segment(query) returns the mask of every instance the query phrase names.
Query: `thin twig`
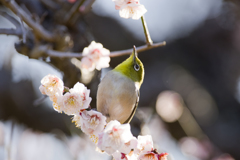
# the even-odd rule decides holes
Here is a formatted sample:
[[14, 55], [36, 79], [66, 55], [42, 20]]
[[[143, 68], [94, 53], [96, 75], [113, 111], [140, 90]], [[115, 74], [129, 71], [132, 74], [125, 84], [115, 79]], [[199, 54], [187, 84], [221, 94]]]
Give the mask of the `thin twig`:
[[[48, 56], [52, 57], [67, 58], [81, 58], [83, 57], [82, 53], [66, 52], [55, 51], [50, 49], [46, 46], [41, 46], [38, 48], [39, 52], [45, 53]], [[136, 48], [137, 50], [137, 52], [142, 52], [151, 49], [163, 46], [167, 45], [166, 44], [165, 40], [164, 42], [156, 43], [152, 44], [151, 46], [147, 45], [140, 46]], [[126, 55], [130, 55], [132, 53], [133, 49], [126, 49], [128, 50], [114, 51], [110, 53], [110, 57], [116, 57]]]
[[73, 6], [66, 16], [64, 18], [65, 23], [69, 23], [69, 22], [73, 17], [79, 10], [80, 6], [86, 1], [84, 0], [78, 0]]
[[27, 33], [22, 20], [20, 17], [21, 27], [22, 33], [23, 43], [25, 44], [26, 43], [26, 39]]
[[142, 16], [141, 19], [143, 27], [146, 40], [147, 45], [151, 46], [153, 43], [153, 42], [150, 36], [146, 22], [144, 16]]
[[39, 37], [47, 41], [53, 42], [55, 37], [54, 36], [53, 34], [47, 31], [40, 25], [34, 21], [33, 22], [32, 18], [13, 0], [0, 0], [6, 7], [10, 9], [17, 15], [31, 28], [32, 28], [34, 33]]

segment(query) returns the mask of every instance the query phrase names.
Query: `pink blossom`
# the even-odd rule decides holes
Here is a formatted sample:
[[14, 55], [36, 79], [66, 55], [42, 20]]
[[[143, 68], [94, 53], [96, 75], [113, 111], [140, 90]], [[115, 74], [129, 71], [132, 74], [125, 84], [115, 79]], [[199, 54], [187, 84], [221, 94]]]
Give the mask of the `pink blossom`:
[[140, 0], [113, 0], [115, 3], [115, 9], [118, 10], [122, 9], [125, 5], [130, 4], [140, 4], [139, 1]]
[[86, 69], [90, 71], [93, 71], [95, 69], [95, 65], [92, 59], [86, 56], [87, 57], [83, 57], [81, 60], [81, 67], [82, 69]]
[[127, 156], [128, 160], [137, 160], [138, 156], [139, 155], [135, 154], [132, 150]]
[[102, 150], [110, 154], [114, 153], [116, 150], [120, 149], [123, 145], [131, 140], [133, 136], [130, 130], [130, 125], [128, 124], [121, 124], [117, 121], [115, 120], [109, 122], [103, 132], [99, 134], [99, 138], [98, 147]]
[[39, 89], [42, 94], [45, 95], [46, 95], [45, 91], [45, 87], [42, 85], [40, 85]]
[[158, 154], [156, 153], [154, 153], [150, 151], [148, 151], [148, 152], [140, 154], [138, 158], [138, 160], [161, 160], [158, 158]]
[[136, 137], [133, 137], [129, 142], [125, 143], [124, 144], [119, 150], [121, 153], [129, 154], [131, 151], [131, 150], [136, 148], [138, 143], [138, 139], [137, 141]]
[[114, 159], [115, 160], [128, 160], [127, 156], [125, 156], [127, 155], [118, 151], [117, 151], [112, 154], [112, 155]]
[[158, 154], [158, 156], [159, 160], [167, 160], [168, 153], [160, 153], [162, 154]]
[[135, 19], [139, 19], [142, 15], [143, 16], [147, 11], [143, 4], [142, 6], [139, 1], [140, 0], [113, 0], [115, 3], [115, 7], [117, 10], [121, 10], [119, 11], [120, 17], [128, 19], [129, 18]]
[[152, 137], [150, 135], [147, 135], [143, 136], [138, 136], [138, 142], [137, 147], [135, 151], [137, 154], [144, 153], [148, 152], [153, 150], [153, 144]]
[[134, 154], [134, 152], [133, 151], [128, 154], [127, 155], [118, 151], [117, 151], [112, 154], [112, 155], [114, 159], [115, 160], [137, 160], [138, 155]]
[[74, 122], [76, 126], [76, 127], [80, 128], [81, 127], [81, 123], [80, 120], [81, 122], [80, 118], [80, 114], [76, 115], [78, 114], [74, 115], [73, 120], [72, 118], [72, 122]]
[[63, 109], [58, 103], [58, 98], [61, 97], [62, 97], [62, 93], [54, 93], [56, 94], [49, 97], [50, 99], [53, 103], [52, 103], [54, 110], [60, 113], [62, 113]]
[[90, 90], [89, 90], [81, 83], [77, 82], [72, 89], [68, 90], [70, 91], [66, 93], [62, 96], [58, 98], [58, 103], [62, 108], [62, 109], [66, 114], [71, 115], [75, 115], [79, 114], [79, 112], [83, 109], [84, 109], [88, 108], [90, 103], [92, 99], [93, 98], [89, 97]]
[[106, 117], [102, 115], [102, 113], [93, 110], [87, 111], [86, 110], [80, 113], [80, 119], [81, 127], [82, 131], [88, 135], [98, 135], [98, 133], [102, 132], [106, 123]]
[[104, 46], [100, 43], [97, 43], [94, 41], [93, 40], [89, 46], [84, 48], [83, 52], [83, 56], [84, 56], [81, 61], [81, 68], [84, 69], [91, 71], [92, 71], [96, 68], [97, 70], [101, 70], [101, 68], [104, 68], [109, 67], [110, 57], [109, 58], [110, 52], [108, 49], [102, 47]]
[[50, 96], [56, 95], [54, 94], [58, 93], [59, 95], [62, 94], [64, 88], [63, 81], [61, 79], [54, 75], [48, 74], [50, 75], [45, 76], [41, 81], [41, 86], [39, 87], [39, 91], [40, 90], [42, 94]]

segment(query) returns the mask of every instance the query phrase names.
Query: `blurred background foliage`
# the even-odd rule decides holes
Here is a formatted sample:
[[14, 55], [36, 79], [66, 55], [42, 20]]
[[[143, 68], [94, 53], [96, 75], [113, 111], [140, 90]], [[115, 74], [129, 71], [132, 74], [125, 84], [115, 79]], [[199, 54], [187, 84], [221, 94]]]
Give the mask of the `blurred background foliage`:
[[[140, 0], [148, 10], [145, 16], [153, 42], [167, 41], [166, 46], [142, 52], [138, 54], [145, 67], [145, 79], [140, 91], [141, 92], [139, 106], [131, 123], [132, 131], [135, 136], [139, 134], [151, 134], [158, 150], [170, 153], [169, 159], [223, 160], [240, 159], [239, 145], [240, 139], [240, 84], [239, 80], [240, 72], [240, 3], [236, 0], [180, 0]], [[95, 152], [94, 146], [71, 121], [70, 117], [56, 112], [52, 109], [51, 102], [47, 99], [38, 103], [42, 96], [39, 91], [40, 81], [44, 76], [50, 73], [63, 78], [66, 87], [71, 87], [78, 81], [85, 83], [91, 90], [91, 107], [96, 108], [96, 91], [102, 75], [128, 57], [124, 56], [112, 58], [110, 64], [110, 68], [88, 74], [82, 73], [78, 67], [79, 60], [75, 58], [67, 58], [49, 57], [39, 51], [37, 47], [43, 45], [49, 45], [51, 49], [64, 52], [80, 52], [93, 40], [102, 44], [111, 51], [128, 49], [134, 45], [138, 46], [146, 44], [140, 20], [124, 19], [120, 18], [111, 0], [86, 0], [72, 17], [66, 21], [66, 16], [77, 2], [81, 4], [81, 0], [74, 2], [63, 0], [16, 0], [19, 6], [23, 8], [33, 19], [51, 33], [58, 35], [52, 42], [39, 38], [25, 25], [27, 32], [26, 44], [21, 34], [19, 37], [4, 34], [0, 35], [0, 159], [18, 159], [22, 160], [43, 159], [47, 160], [58, 159], [111, 159], [111, 157]], [[13, 24], [0, 15], [0, 28], [14, 28]], [[1, 0], [0, 10], [14, 15], [4, 4], [6, 0]], [[16, 19], [20, 19], [15, 15]]]

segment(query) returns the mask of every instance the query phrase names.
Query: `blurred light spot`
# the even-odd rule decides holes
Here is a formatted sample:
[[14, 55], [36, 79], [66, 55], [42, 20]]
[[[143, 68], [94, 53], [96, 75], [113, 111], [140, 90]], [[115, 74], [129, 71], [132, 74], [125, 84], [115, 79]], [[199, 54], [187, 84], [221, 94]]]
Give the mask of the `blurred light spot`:
[[181, 97], [178, 93], [171, 91], [165, 91], [160, 94], [159, 95], [157, 99], [156, 106], [157, 113], [161, 116], [164, 121], [169, 122], [173, 122], [179, 119], [179, 118], [182, 114], [183, 110], [183, 101]]
[[165, 73], [165, 77], [167, 77], [166, 81], [168, 81], [168, 82], [167, 86], [181, 95], [185, 101], [186, 106], [187, 106], [197, 120], [201, 125], [209, 125], [213, 123], [216, 119], [218, 115], [218, 112], [216, 104], [214, 100], [207, 90], [202, 86], [201, 85], [195, 77], [191, 75], [188, 71], [183, 68], [179, 66], [171, 66], [166, 69]]
[[93, 77], [95, 72], [94, 71], [90, 71], [82, 69], [81, 69], [80, 65], [81, 67], [81, 61], [76, 58], [72, 58], [71, 60], [72, 64], [73, 64], [78, 68], [80, 69], [82, 74], [81, 77], [81, 82], [85, 84], [89, 84], [91, 81]]
[[213, 160], [236, 160], [229, 154], [225, 153], [221, 155], [212, 159]]
[[34, 132], [30, 130], [26, 130], [24, 131], [23, 131], [19, 138], [18, 143], [18, 147], [16, 155], [17, 155], [19, 160], [34, 160], [32, 159], [39, 160], [51, 160], [55, 159], [62, 160], [68, 159], [71, 157], [69, 152], [66, 148], [64, 142], [54, 137], [54, 135], [50, 134], [45, 134], [37, 132]]
[[189, 110], [187, 107], [184, 107], [183, 113], [181, 117], [179, 119], [179, 123], [186, 134], [187, 135], [193, 137], [201, 138], [205, 136], [200, 127]]
[[217, 113], [217, 109], [215, 103], [212, 98], [211, 96], [205, 89], [201, 88], [197, 88], [193, 90], [192, 90], [187, 97], [187, 103], [191, 111], [197, 119], [201, 121], [201, 123], [205, 123], [203, 124], [209, 123], [216, 119]]
[[3, 146], [4, 144], [5, 131], [4, 130], [4, 125], [1, 121], [0, 123], [0, 146]]
[[51, 58], [48, 56], [45, 61], [47, 62], [51, 62]]
[[207, 159], [209, 158], [211, 149], [209, 150], [207, 146], [202, 145], [200, 141], [198, 139], [191, 137], [185, 137], [180, 140], [180, 147], [182, 151], [185, 155], [188, 155], [202, 159]]

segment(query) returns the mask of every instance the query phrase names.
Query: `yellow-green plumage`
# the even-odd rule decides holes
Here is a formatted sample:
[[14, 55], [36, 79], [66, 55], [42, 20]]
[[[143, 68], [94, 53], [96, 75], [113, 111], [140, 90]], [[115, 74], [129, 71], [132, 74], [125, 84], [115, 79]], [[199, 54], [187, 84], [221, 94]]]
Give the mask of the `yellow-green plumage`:
[[136, 59], [136, 63], [140, 66], [139, 71], [135, 71], [134, 67], [134, 63], [133, 59], [134, 55], [133, 53], [130, 57], [120, 64], [115, 68], [114, 67], [114, 71], [115, 71], [119, 72], [128, 77], [135, 82], [141, 83], [140, 84], [140, 85], [142, 84], [144, 77], [144, 68], [142, 63], [138, 58], [137, 56]]
[[120, 64], [114, 69], [106, 74], [99, 85], [97, 95], [97, 110], [107, 117], [107, 121], [113, 120], [117, 120], [121, 123], [129, 123], [131, 120], [136, 110], [137, 105], [139, 97], [139, 90], [144, 78], [144, 69], [143, 65], [138, 58], [135, 49], [131, 56], [126, 60]]

